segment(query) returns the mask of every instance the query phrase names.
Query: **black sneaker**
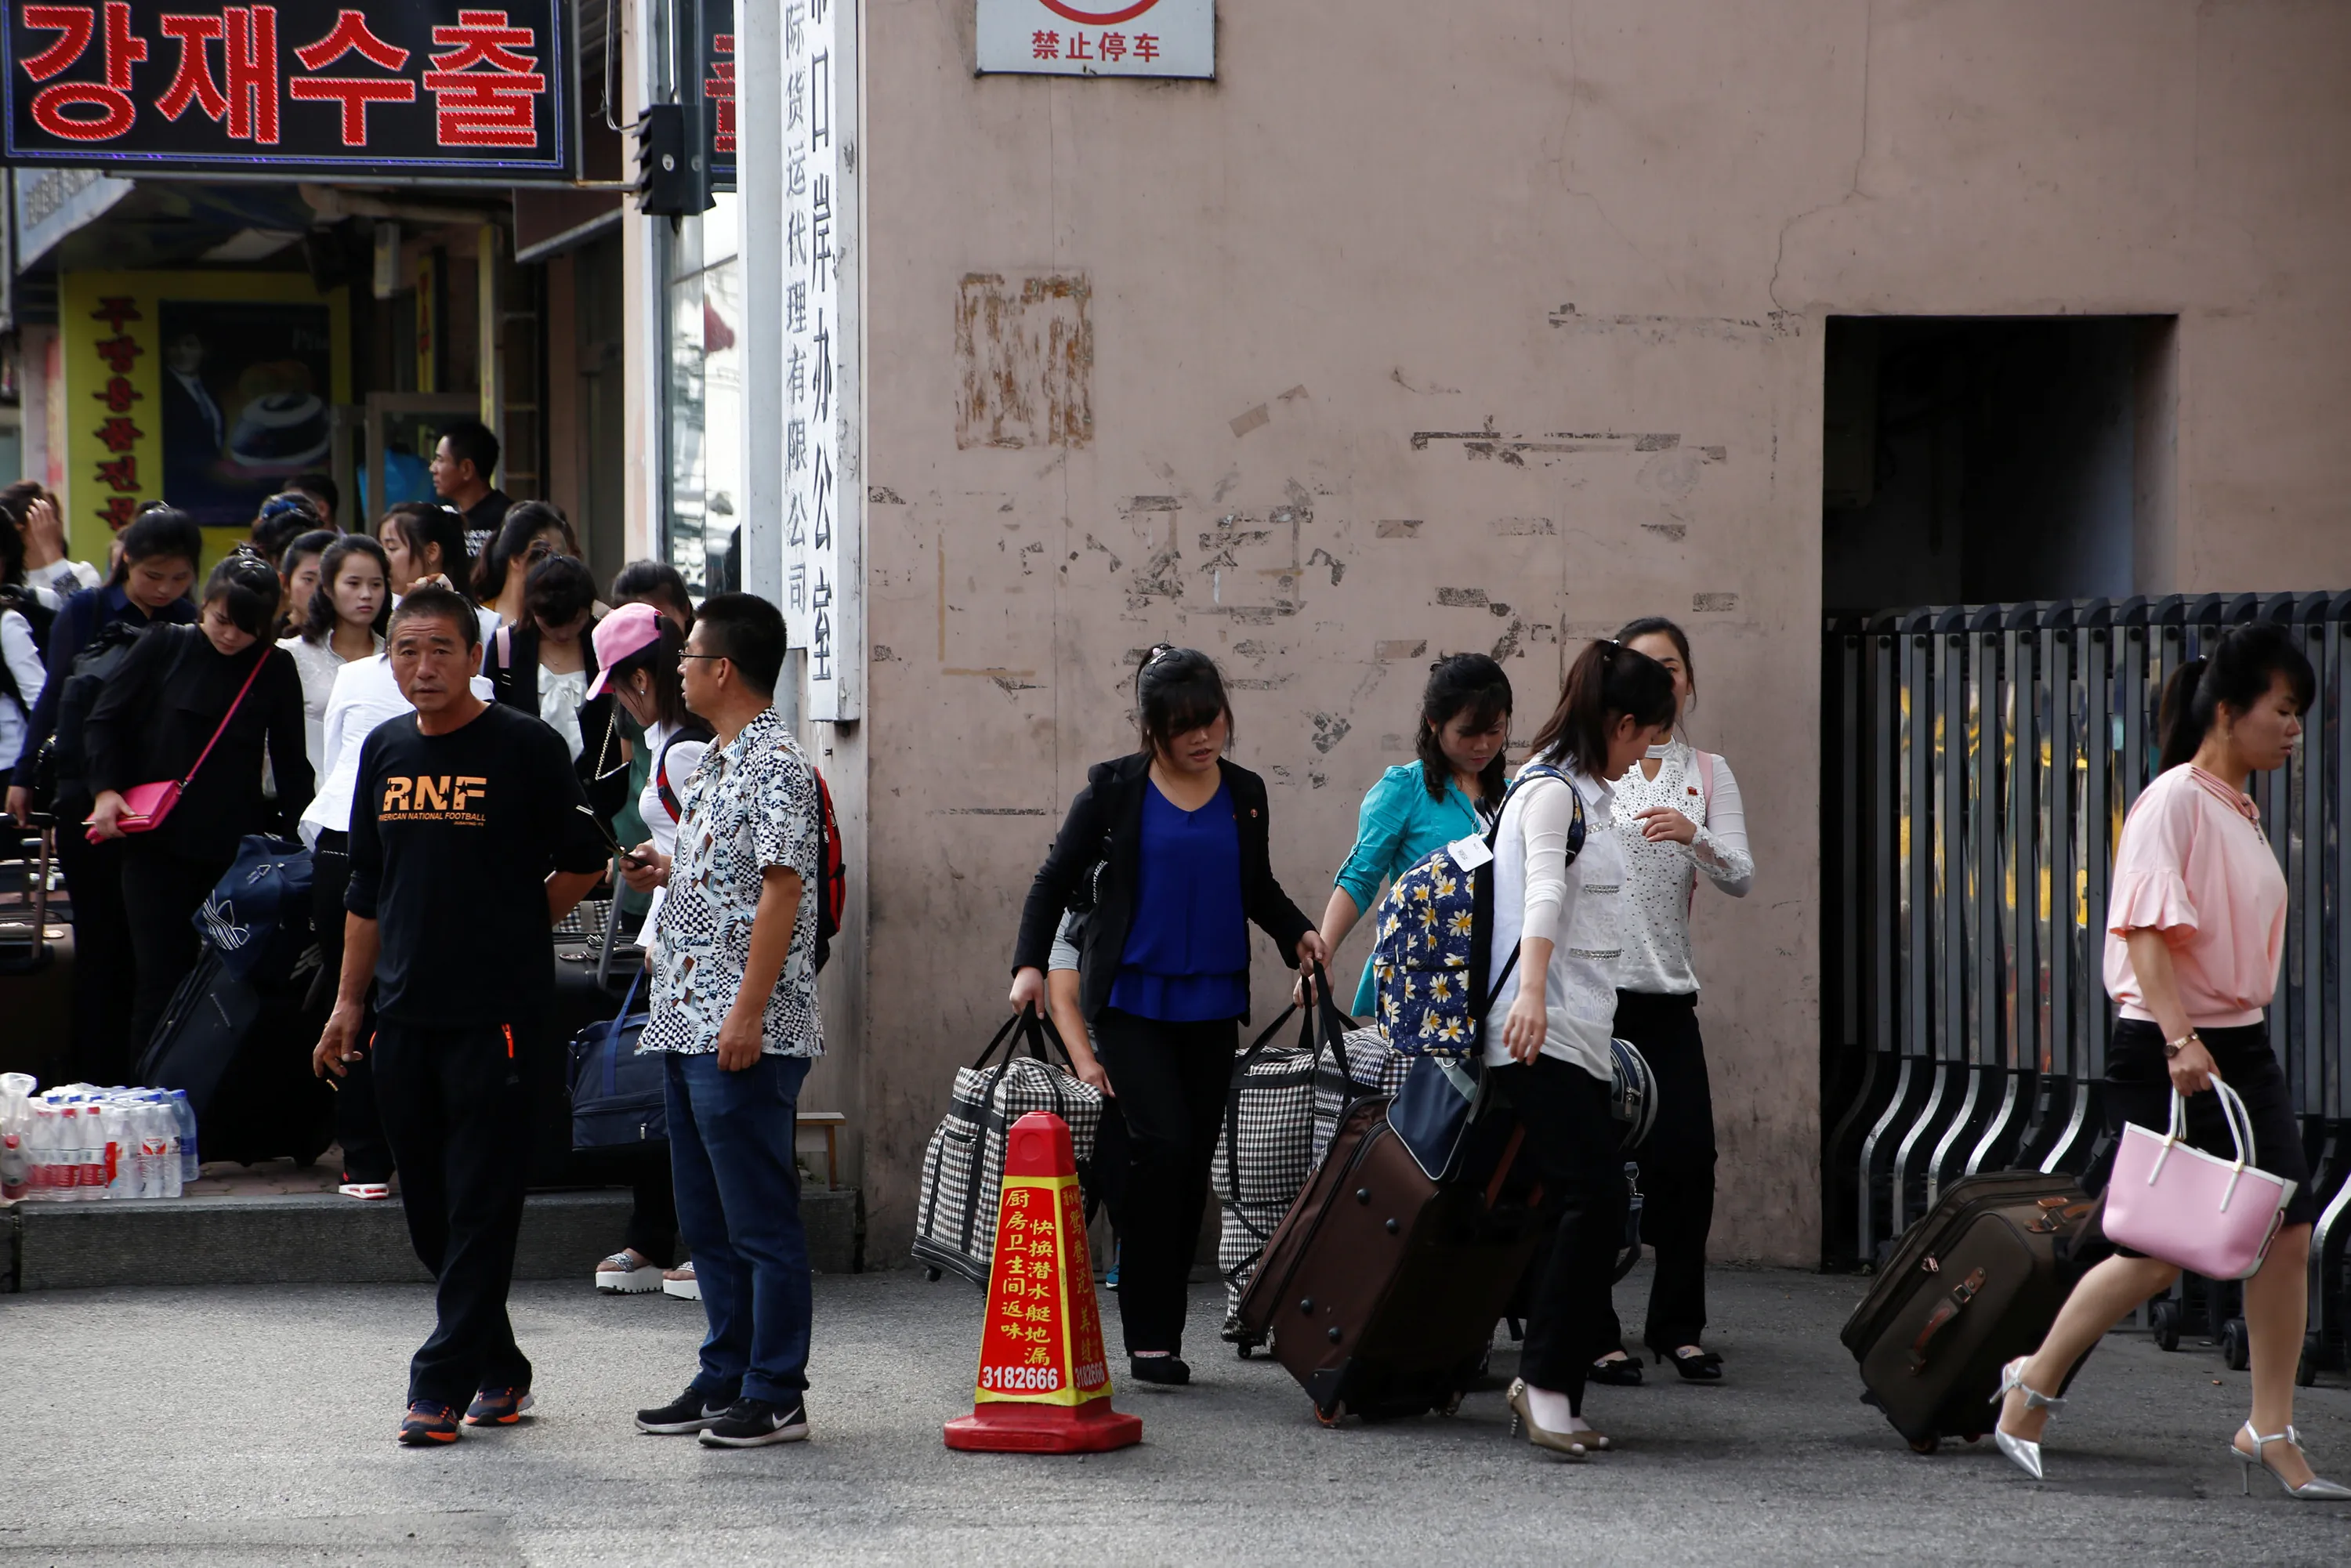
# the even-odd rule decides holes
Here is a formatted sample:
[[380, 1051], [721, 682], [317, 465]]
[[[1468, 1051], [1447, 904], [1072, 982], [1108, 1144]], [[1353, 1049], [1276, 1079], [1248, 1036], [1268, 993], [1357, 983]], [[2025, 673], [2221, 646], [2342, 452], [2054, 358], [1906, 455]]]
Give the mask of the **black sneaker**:
[[428, 1401], [416, 1401], [410, 1406], [397, 1431], [397, 1440], [402, 1446], [423, 1447], [444, 1446], [456, 1442], [459, 1437], [459, 1413], [453, 1407]]
[[1189, 1369], [1187, 1364], [1172, 1354], [1152, 1356], [1130, 1355], [1130, 1375], [1135, 1381], [1167, 1385], [1184, 1385], [1189, 1383]]
[[703, 1395], [689, 1386], [678, 1398], [664, 1406], [639, 1410], [634, 1419], [638, 1430], [653, 1435], [682, 1435], [703, 1431], [716, 1426], [727, 1413], [727, 1402], [707, 1401]]
[[803, 1440], [810, 1435], [803, 1399], [797, 1396], [787, 1405], [747, 1397], [740, 1399], [701, 1432], [700, 1440], [705, 1446], [745, 1448]]

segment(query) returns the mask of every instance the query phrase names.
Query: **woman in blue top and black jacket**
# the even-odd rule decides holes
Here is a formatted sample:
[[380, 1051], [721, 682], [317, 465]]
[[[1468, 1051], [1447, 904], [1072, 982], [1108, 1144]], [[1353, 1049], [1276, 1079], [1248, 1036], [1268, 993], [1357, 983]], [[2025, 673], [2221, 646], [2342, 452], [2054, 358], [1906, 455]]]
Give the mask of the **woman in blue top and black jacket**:
[[[1365, 795], [1359, 810], [1358, 839], [1338, 874], [1320, 927], [1325, 945], [1334, 953], [1377, 899], [1383, 885], [1445, 844], [1489, 831], [1504, 792], [1504, 758], [1514, 698], [1502, 666], [1486, 654], [1454, 654], [1434, 663], [1422, 699], [1416, 762], [1390, 767]], [[1350, 1010], [1358, 1019], [1376, 1015], [1372, 966], [1366, 963]]]
[[1128, 1127], [1131, 1159], [1113, 1217], [1121, 1238], [1121, 1312], [1133, 1375], [1139, 1381], [1180, 1385], [1189, 1378], [1180, 1353], [1188, 1271], [1199, 1228], [1241, 1020], [1248, 1014], [1249, 923], [1257, 924], [1304, 968], [1328, 960], [1322, 939], [1278, 883], [1270, 869], [1267, 792], [1259, 776], [1222, 758], [1231, 735], [1231, 706], [1215, 664], [1204, 653], [1159, 644], [1149, 653], [1136, 680], [1144, 751], [1093, 767], [1026, 900], [1015, 958], [1011, 1007], [1048, 1009], [1045, 967], [1062, 915], [1075, 904], [1086, 911], [1079, 939], [1081, 1005]]

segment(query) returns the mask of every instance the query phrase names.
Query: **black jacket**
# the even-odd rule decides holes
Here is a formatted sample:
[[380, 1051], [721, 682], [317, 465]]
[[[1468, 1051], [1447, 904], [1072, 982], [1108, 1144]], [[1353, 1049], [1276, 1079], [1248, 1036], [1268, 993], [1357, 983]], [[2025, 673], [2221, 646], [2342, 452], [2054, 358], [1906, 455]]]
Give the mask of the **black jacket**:
[[[617, 701], [610, 690], [582, 704], [578, 712], [584, 747], [574, 768], [597, 814], [609, 818], [621, 811], [629, 799], [630, 763], [623, 757]], [[517, 708], [536, 718], [540, 716], [538, 682], [540, 633], [534, 620], [501, 627], [484, 649], [483, 675], [492, 683], [495, 702]], [[592, 685], [599, 671], [590, 634], [583, 631], [580, 640], [587, 679]]]
[[[1074, 798], [1055, 843], [1031, 885], [1020, 923], [1013, 967], [1046, 968], [1057, 929], [1071, 900], [1109, 844], [1108, 867], [1096, 905], [1082, 922], [1079, 938], [1081, 1010], [1089, 1019], [1098, 1017], [1107, 1004], [1125, 948], [1139, 877], [1140, 836], [1150, 757], [1140, 752], [1091, 768], [1086, 787]], [[1229, 761], [1219, 761], [1222, 779], [1233, 802], [1238, 829], [1243, 908], [1249, 919], [1272, 937], [1284, 956], [1294, 955], [1298, 942], [1314, 925], [1280, 888], [1270, 868], [1267, 792], [1260, 777]]]
[[[306, 749], [302, 690], [292, 657], [264, 639], [234, 656], [223, 658], [199, 626], [155, 626], [147, 631], [103, 690], [89, 715], [85, 733], [92, 792], [182, 778], [195, 764], [258, 662], [262, 666], [214, 747], [195, 771], [169, 819], [141, 841], [154, 849], [194, 860], [230, 861], [243, 834], [260, 831], [288, 832], [310, 800], [314, 781]], [[278, 789], [274, 804], [262, 790], [265, 744]]]

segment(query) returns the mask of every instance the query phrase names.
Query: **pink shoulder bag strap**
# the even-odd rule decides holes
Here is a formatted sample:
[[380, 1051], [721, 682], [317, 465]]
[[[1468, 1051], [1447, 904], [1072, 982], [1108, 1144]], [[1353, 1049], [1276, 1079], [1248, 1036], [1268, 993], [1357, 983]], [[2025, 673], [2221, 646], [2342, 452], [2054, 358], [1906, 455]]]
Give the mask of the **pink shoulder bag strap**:
[[277, 650], [267, 647], [249, 673], [234, 701], [195, 761], [177, 781], [161, 780], [134, 786], [123, 792], [124, 807], [117, 820], [118, 831], [127, 835], [151, 831], [162, 826], [175, 807], [181, 796], [228, 727], [258, 674]]

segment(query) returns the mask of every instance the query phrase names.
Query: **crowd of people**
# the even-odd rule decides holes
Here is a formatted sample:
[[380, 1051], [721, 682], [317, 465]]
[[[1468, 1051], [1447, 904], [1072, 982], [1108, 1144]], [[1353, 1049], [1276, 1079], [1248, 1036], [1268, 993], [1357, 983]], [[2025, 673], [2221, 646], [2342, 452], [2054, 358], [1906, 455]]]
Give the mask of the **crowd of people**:
[[[496, 440], [466, 423], [444, 436], [432, 470], [445, 504], [393, 507], [367, 536], [336, 531], [332, 486], [314, 477], [265, 504], [246, 545], [196, 581], [204, 539], [186, 516], [154, 506], [120, 531], [105, 577], [65, 558], [55, 499], [21, 484], [0, 496], [0, 752], [10, 815], [86, 828], [58, 834], [79, 949], [71, 1076], [119, 1082], [195, 956], [192, 915], [249, 831], [298, 832], [315, 852], [318, 925], [336, 993], [312, 1060], [337, 1079], [347, 1193], [380, 1198], [396, 1167], [414, 1248], [437, 1280], [437, 1326], [413, 1363], [401, 1442], [434, 1446], [528, 1411], [533, 1375], [505, 1311], [528, 1165], [533, 1073], [559, 1046], [543, 1030], [554, 969], [549, 929], [614, 868], [643, 896], [650, 1012], [639, 1049], [663, 1054], [669, 1147], [631, 1173], [638, 1205], [623, 1248], [597, 1268], [599, 1288], [625, 1293], [672, 1281], [682, 1240], [708, 1323], [696, 1372], [676, 1400], [636, 1414], [642, 1430], [742, 1448], [805, 1437], [811, 1300], [793, 1140], [798, 1092], [824, 1040], [816, 996], [821, 784], [772, 702], [786, 658], [781, 614], [756, 596], [722, 592], [695, 606], [674, 570], [636, 562], [601, 594], [562, 512], [495, 489]], [[1690, 742], [1698, 677], [1687, 633], [1652, 616], [1579, 651], [1511, 776], [1515, 692], [1494, 659], [1460, 653], [1433, 664], [1416, 716], [1415, 757], [1373, 782], [1318, 924], [1280, 885], [1265, 781], [1235, 760], [1236, 713], [1213, 658], [1161, 643], [1135, 674], [1136, 749], [1093, 766], [1026, 897], [1008, 1001], [1057, 1019], [1078, 1076], [1116, 1103], [1126, 1150], [1110, 1182], [1124, 1346], [1135, 1381], [1182, 1386], [1188, 1278], [1249, 989], [1251, 924], [1313, 985], [1397, 878], [1433, 852], [1483, 839], [1493, 867], [1491, 965], [1478, 1061], [1523, 1129], [1545, 1205], [1512, 1411], [1536, 1447], [1574, 1459], [1622, 1447], [1585, 1409], [1587, 1388], [1642, 1382], [1610, 1294], [1626, 1197], [1610, 1103], [1613, 1039], [1635, 1044], [1653, 1073], [1657, 1116], [1640, 1148], [1644, 1239], [1657, 1256], [1639, 1343], [1689, 1382], [1725, 1375], [1703, 1335], [1717, 1142], [1689, 925], [1699, 883], [1743, 898], [1757, 875], [1740, 788], [1727, 760]], [[2162, 1128], [2179, 1092], [2189, 1143], [2225, 1153], [2231, 1134], [2208, 1090], [2223, 1076], [2249, 1105], [2254, 1164], [2297, 1183], [2266, 1268], [2247, 1287], [2254, 1407], [2230, 1452], [2302, 1499], [2351, 1498], [2310, 1470], [2291, 1422], [2313, 1205], [2290, 1095], [2264, 1035], [2286, 925], [2286, 889], [2244, 785], [2288, 758], [2314, 686], [2309, 662], [2282, 630], [2238, 628], [2174, 675], [2162, 699], [2162, 770], [2131, 810], [2119, 842], [2104, 971], [2120, 1013], [2108, 1058], [2109, 1120]], [[1996, 1428], [2001, 1449], [2038, 1479], [2044, 1425], [2076, 1363], [2109, 1324], [2178, 1273], [2161, 1260], [2122, 1254], [2087, 1271], [2039, 1352], [2007, 1368]], [[1369, 964], [1351, 1010], [1376, 1012]]]

